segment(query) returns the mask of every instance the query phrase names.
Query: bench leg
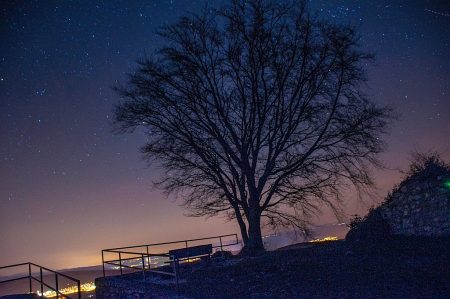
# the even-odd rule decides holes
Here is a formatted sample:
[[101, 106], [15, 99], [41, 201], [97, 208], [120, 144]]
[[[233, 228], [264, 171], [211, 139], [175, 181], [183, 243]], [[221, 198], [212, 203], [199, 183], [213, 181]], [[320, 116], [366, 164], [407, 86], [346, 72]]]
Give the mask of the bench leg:
[[179, 277], [178, 268], [178, 259], [174, 259], [172, 262], [173, 268], [174, 273], [176, 282], [176, 288], [178, 294], [179, 291], [179, 279], [178, 275]]

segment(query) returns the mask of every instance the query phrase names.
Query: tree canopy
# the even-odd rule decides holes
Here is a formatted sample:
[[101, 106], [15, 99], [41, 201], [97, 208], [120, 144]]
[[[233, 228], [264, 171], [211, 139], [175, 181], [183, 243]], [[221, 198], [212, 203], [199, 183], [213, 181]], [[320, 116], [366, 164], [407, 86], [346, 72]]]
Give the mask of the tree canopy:
[[163, 46], [149, 56], [139, 60], [136, 70], [125, 84], [116, 88], [122, 99], [115, 109], [116, 128], [124, 132], [143, 127], [148, 137], [141, 151], [149, 160], [156, 161], [165, 172], [157, 185], [169, 193], [176, 192], [193, 216], [215, 216], [221, 214], [238, 221], [246, 248], [254, 252], [262, 249], [261, 226], [267, 224], [273, 227], [292, 226], [306, 232], [310, 217], [320, 211], [324, 205], [338, 212], [341, 192], [349, 186], [363, 188], [372, 185], [369, 168], [379, 164], [376, 155], [385, 148], [382, 140], [391, 119], [391, 109], [374, 104], [364, 94], [367, 64], [372, 60], [372, 55], [361, 49], [357, 32], [351, 27], [331, 23], [311, 15], [304, 1], [234, 0], [224, 8], [181, 18], [177, 23], [166, 26], [159, 31], [160, 37], [165, 41]]

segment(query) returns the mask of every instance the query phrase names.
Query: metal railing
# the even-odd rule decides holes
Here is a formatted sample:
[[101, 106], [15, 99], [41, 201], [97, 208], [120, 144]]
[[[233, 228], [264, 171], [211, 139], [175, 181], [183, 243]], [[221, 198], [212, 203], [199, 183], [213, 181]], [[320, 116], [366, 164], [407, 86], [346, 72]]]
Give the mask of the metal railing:
[[[44, 292], [44, 286], [56, 293], [56, 299], [60, 298], [81, 299], [81, 285], [80, 280], [74, 278], [56, 271], [47, 268], [30, 262], [25, 262], [27, 263], [23, 263], [5, 266], [0, 267], [0, 271], [1, 270], [15, 267], [28, 266], [28, 275], [9, 279], [1, 281], [0, 280], [0, 284], [6, 283], [19, 280], [25, 279], [29, 279], [29, 293], [32, 293], [32, 284], [33, 280], [40, 284], [40, 288], [41, 296]], [[76, 283], [77, 287], [77, 293], [71, 296], [64, 294], [59, 291], [59, 276], [61, 276]], [[43, 271], [51, 272], [54, 276], [55, 282], [55, 287], [52, 286], [44, 282], [43, 275]], [[32, 266], [39, 268], [39, 278], [34, 277], [32, 274]]]
[[[227, 235], [177, 241], [149, 244], [140, 245], [106, 249], [102, 250], [102, 257], [103, 275], [105, 278], [106, 274], [105, 265], [112, 265], [118, 267], [120, 270], [120, 275], [123, 275], [123, 269], [130, 269], [142, 271], [144, 278], [146, 271], [156, 273], [177, 277], [176, 271], [172, 272], [157, 269], [160, 267], [151, 268], [151, 257], [161, 257], [170, 259], [169, 253], [151, 253], [151, 247], [178, 244], [183, 244], [185, 248], [188, 248], [190, 243], [209, 240], [216, 240], [217, 244], [212, 246], [214, 250], [219, 248], [223, 253], [223, 248], [234, 245], [240, 245], [237, 234], [229, 234]], [[110, 253], [117, 254], [117, 258], [110, 260], [105, 260], [105, 253]], [[139, 260], [138, 265], [132, 266], [127, 265], [123, 263], [131, 260]], [[231, 243], [225, 243], [223, 239], [230, 237], [234, 237], [233, 242]], [[128, 251], [130, 250], [135, 250], [140, 248], [139, 252]], [[123, 255], [132, 256], [128, 258], [124, 258]]]

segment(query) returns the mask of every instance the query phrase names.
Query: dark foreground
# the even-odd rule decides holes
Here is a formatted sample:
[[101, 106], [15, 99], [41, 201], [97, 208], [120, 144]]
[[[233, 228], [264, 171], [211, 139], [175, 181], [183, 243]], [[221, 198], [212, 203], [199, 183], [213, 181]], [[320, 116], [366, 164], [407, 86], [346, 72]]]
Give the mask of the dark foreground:
[[[211, 265], [197, 265], [192, 267], [192, 272], [185, 276], [185, 282], [180, 285], [179, 297], [186, 298], [450, 298], [450, 247], [443, 248], [447, 243], [434, 246], [423, 246], [417, 249], [411, 249], [415, 244], [400, 243], [401, 250], [395, 246], [372, 252], [355, 253], [342, 241], [321, 244], [296, 246], [301, 248], [269, 252], [255, 258], [231, 258], [227, 260], [214, 260]], [[148, 293], [144, 296], [137, 296], [132, 298], [167, 298], [174, 297], [174, 285], [167, 282], [162, 285], [158, 282], [153, 293], [151, 279], [145, 283]], [[141, 274], [126, 278], [134, 280], [133, 285], [143, 283]], [[168, 289], [165, 296], [163, 288]]]

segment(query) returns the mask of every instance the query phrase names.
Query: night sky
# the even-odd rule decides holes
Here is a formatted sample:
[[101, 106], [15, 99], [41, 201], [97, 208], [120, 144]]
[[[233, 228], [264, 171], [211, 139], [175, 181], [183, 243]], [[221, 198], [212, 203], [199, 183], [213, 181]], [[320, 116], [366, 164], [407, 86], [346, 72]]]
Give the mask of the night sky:
[[[157, 169], [146, 166], [137, 149], [145, 143], [145, 136], [139, 132], [132, 135], [113, 135], [111, 125], [112, 107], [119, 99], [110, 88], [134, 68], [136, 59], [154, 50], [161, 42], [154, 32], [161, 25], [173, 22], [186, 11], [200, 12], [205, 1], [155, 0], [151, 1], [73, 1], [23, 1], [13, 4], [1, 2], [0, 35], [0, 265], [30, 261], [56, 268], [100, 264], [100, 249], [108, 247], [183, 239], [238, 231], [238, 227], [221, 219], [186, 218], [183, 210], [173, 199], [166, 199], [159, 191], [151, 189], [151, 183], [158, 175]], [[440, 151], [445, 161], [450, 161], [450, 4], [446, 1], [330, 1], [311, 1], [311, 7], [330, 20], [353, 24], [360, 29], [363, 47], [377, 55], [376, 63], [369, 67], [369, 93], [375, 102], [392, 105], [400, 115], [387, 138], [388, 150], [381, 156], [389, 169], [376, 172], [379, 197], [374, 201], [379, 202], [401, 177], [397, 169], [406, 169], [410, 151]], [[366, 212], [371, 203], [355, 204], [350, 193], [347, 211], [348, 215]], [[335, 221], [326, 213], [317, 223], [330, 223]], [[213, 7], [225, 1], [206, 1]]]

